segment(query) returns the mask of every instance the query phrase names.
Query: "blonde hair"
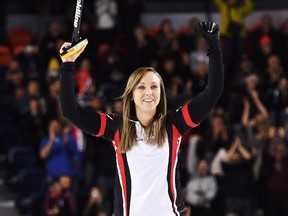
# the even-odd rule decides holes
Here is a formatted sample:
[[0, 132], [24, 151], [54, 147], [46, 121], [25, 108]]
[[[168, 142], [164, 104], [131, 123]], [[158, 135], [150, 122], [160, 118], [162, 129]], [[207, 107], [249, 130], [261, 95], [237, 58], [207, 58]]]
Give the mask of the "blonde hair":
[[136, 114], [135, 105], [133, 99], [133, 92], [136, 87], [139, 83], [144, 75], [148, 72], [152, 72], [159, 78], [160, 82], [160, 87], [161, 91], [160, 96], [160, 101], [156, 109], [156, 112], [151, 123], [145, 129], [145, 134], [147, 138], [146, 142], [150, 144], [156, 143], [160, 147], [164, 145], [165, 140], [166, 136], [165, 123], [165, 116], [167, 112], [167, 103], [165, 90], [164, 83], [159, 73], [156, 72], [154, 68], [150, 67], [141, 67], [136, 70], [131, 74], [129, 78], [124, 92], [121, 97], [123, 104], [123, 122], [121, 134], [120, 149], [121, 152], [126, 152], [131, 149], [136, 142], [136, 131], [135, 124], [131, 120], [137, 119]]

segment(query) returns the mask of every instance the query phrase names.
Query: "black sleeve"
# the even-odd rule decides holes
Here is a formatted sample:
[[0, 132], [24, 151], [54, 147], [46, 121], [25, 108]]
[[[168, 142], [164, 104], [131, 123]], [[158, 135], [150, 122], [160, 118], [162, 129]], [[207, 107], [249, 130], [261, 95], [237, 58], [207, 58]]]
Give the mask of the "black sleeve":
[[90, 134], [96, 134], [99, 132], [101, 124], [101, 119], [100, 114], [94, 111], [87, 109], [81, 108], [77, 103], [77, 102], [74, 90], [75, 90], [74, 85], [74, 80], [73, 73], [75, 69], [75, 63], [71, 62], [62, 63], [60, 70], [60, 99], [61, 109], [64, 116], [66, 118], [73, 124], [80, 129]]
[[224, 81], [224, 72], [222, 56], [221, 52], [220, 47], [216, 47], [209, 50], [209, 66], [208, 79], [208, 83], [204, 90], [195, 97], [188, 105], [188, 110], [190, 117], [194, 123], [198, 124], [206, 118], [211, 110], [215, 105], [220, 97], [223, 91]]

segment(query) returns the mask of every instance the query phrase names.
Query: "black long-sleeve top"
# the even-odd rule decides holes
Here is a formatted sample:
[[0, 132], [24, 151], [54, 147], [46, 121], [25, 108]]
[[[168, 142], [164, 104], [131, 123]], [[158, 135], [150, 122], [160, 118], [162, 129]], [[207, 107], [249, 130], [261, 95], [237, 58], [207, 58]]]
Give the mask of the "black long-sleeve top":
[[[70, 121], [78, 127], [86, 132], [90, 134], [97, 134], [100, 127], [100, 122], [96, 120], [99, 118], [99, 113], [87, 110], [80, 107], [77, 103], [74, 91], [73, 72], [75, 69], [75, 63], [73, 62], [62, 63], [60, 72], [61, 76], [61, 83], [60, 96], [61, 108], [64, 116]], [[215, 49], [211, 49], [209, 53], [209, 63], [208, 82], [206, 88], [191, 101], [188, 106], [190, 116], [196, 124], [198, 124], [205, 119], [211, 110], [217, 102], [223, 91], [224, 79], [224, 73], [222, 57], [221, 52], [219, 48]]]
[[154, 215], [180, 215], [184, 214], [186, 210], [181, 191], [181, 185], [177, 163], [178, 159], [178, 152], [182, 136], [190, 129], [197, 126], [201, 121], [205, 119], [217, 102], [223, 91], [224, 73], [221, 53], [220, 48], [215, 48], [210, 50], [209, 55], [209, 68], [208, 83], [205, 89], [199, 94], [189, 103], [178, 109], [167, 114], [165, 123], [167, 134], [167, 140], [162, 148], [146, 143], [142, 132], [143, 128], [139, 122], [134, 121], [136, 129], [136, 142], [132, 149], [124, 153], [117, 151], [120, 144], [120, 130], [122, 123], [122, 117], [120, 116], [106, 114], [82, 108], [78, 105], [74, 93], [73, 72], [75, 68], [75, 63], [63, 63], [61, 67], [61, 85], [60, 98], [62, 111], [65, 117], [79, 128], [86, 132], [95, 136], [102, 136], [112, 141], [113, 146], [115, 150], [117, 170], [115, 182], [115, 188], [114, 215], [117, 216], [135, 215], [139, 216]]

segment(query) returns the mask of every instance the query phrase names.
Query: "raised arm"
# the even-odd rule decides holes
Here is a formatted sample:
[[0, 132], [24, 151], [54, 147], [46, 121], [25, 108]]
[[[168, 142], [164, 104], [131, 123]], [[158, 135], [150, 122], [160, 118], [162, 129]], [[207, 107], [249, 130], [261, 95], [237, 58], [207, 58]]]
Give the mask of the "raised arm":
[[240, 153], [244, 159], [244, 160], [248, 160], [251, 159], [252, 155], [243, 145], [241, 141], [240, 141], [238, 145], [238, 149]]
[[202, 35], [205, 39], [209, 47], [208, 55], [209, 57], [209, 64], [208, 81], [207, 85], [204, 90], [193, 99], [188, 105], [188, 111], [191, 119], [195, 124], [199, 124], [203, 120], [204, 120], [215, 105], [220, 97], [223, 91], [224, 81], [224, 73], [222, 55], [220, 47], [219, 25], [212, 22], [201, 22], [199, 27]]
[[257, 91], [255, 90], [254, 89], [251, 93], [251, 96], [257, 108], [260, 113], [264, 118], [268, 118], [268, 113], [266, 108], [265, 105], [264, 105], [259, 97], [259, 95]]
[[253, 1], [251, 0], [244, 0], [243, 4], [241, 8], [241, 9], [243, 13], [244, 14], [246, 15], [252, 11], [254, 7]]
[[222, 161], [222, 162], [229, 163], [234, 153], [237, 149], [240, 142], [240, 138], [239, 137], [235, 137], [232, 144], [231, 143], [231, 147], [230, 147]]
[[[75, 93], [73, 73], [75, 69], [75, 61], [80, 54], [84, 51], [85, 47], [83, 48], [71, 56], [62, 58], [63, 63], [62, 63], [60, 71], [60, 99], [61, 109], [65, 118], [66, 118], [73, 124], [82, 130], [90, 134], [96, 135], [99, 133], [101, 124], [101, 114], [94, 111], [82, 108], [77, 104]], [[62, 51], [64, 47], [68, 47], [72, 45], [69, 43], [64, 43], [60, 50]]]
[[213, 0], [215, 4], [218, 9], [218, 10], [222, 10], [223, 7], [227, 5], [227, 3], [226, 3], [222, 0]]
[[243, 106], [244, 108], [242, 113], [241, 122], [244, 127], [250, 126], [249, 125], [249, 120], [250, 108], [250, 104], [247, 98], [244, 98], [243, 102]]

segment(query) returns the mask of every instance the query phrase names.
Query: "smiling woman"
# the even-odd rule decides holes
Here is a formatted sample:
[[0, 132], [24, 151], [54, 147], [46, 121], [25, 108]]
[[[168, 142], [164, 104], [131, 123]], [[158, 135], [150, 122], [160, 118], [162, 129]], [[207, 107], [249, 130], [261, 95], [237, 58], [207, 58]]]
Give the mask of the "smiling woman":
[[134, 141], [136, 137], [135, 128], [130, 120], [138, 120], [145, 130], [145, 134], [147, 138], [147, 143], [157, 143], [158, 147], [163, 145], [166, 135], [162, 117], [166, 115], [167, 110], [166, 103], [166, 98], [165, 89], [163, 81], [161, 77], [153, 68], [148, 67], [144, 68], [144, 67], [138, 69], [132, 73], [127, 83], [126, 88], [122, 96], [123, 102], [123, 125], [120, 150], [125, 152], [131, 149], [135, 142]]
[[[217, 102], [223, 91], [223, 69], [222, 56], [219, 43], [219, 25], [212, 22], [201, 22], [199, 28], [209, 47], [209, 73], [207, 87], [189, 103], [175, 110], [168, 113], [164, 83], [161, 77], [154, 68], [148, 67], [139, 68], [130, 75], [124, 92], [122, 96], [123, 110], [121, 116], [92, 111], [80, 107], [76, 102], [74, 91], [73, 72], [75, 68], [75, 60], [84, 51], [85, 47], [70, 57], [62, 57], [61, 76], [61, 87], [60, 98], [63, 115], [72, 123], [87, 133], [97, 136], [102, 136], [112, 141], [116, 156], [117, 170], [115, 184], [114, 216], [156, 216], [160, 215], [171, 216], [186, 216], [186, 209], [181, 192], [181, 185], [178, 167], [178, 153], [182, 136], [192, 128], [196, 127], [199, 123], [205, 119]], [[72, 43], [64, 43], [61, 49], [70, 47]]]

